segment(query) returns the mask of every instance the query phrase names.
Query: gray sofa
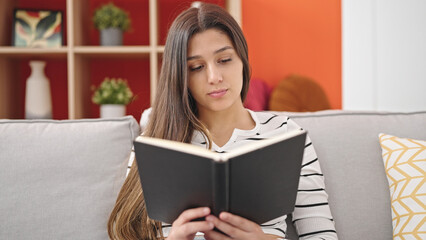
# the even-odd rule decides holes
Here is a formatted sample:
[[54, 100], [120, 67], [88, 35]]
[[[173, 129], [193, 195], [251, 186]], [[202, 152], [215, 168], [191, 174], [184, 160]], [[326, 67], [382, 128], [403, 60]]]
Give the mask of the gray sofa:
[[[139, 124], [131, 117], [114, 119], [104, 119], [53, 121], [0, 120], [0, 239], [107, 239], [106, 225], [108, 217], [125, 176], [127, 168], [127, 160], [131, 151], [132, 141], [140, 132]], [[325, 177], [331, 210], [333, 214], [339, 238], [344, 240], [359, 239], [392, 239], [392, 226], [388, 185], [383, 166], [378, 136], [380, 132], [417, 139], [426, 139], [426, 112], [418, 113], [358, 113], [342, 111], [325, 111], [314, 113], [278, 113], [288, 115], [308, 131], [319, 157]], [[290, 226], [288, 232], [290, 238], [295, 239], [293, 230]]]
[[127, 167], [127, 161], [132, 148], [132, 140], [139, 135], [139, 125], [131, 116], [118, 119], [104, 120], [99, 119], [58, 121], [40, 120], [31, 121], [21, 120], [0, 120], [0, 239], [4, 240], [37, 239], [85, 239], [89, 240], [102, 239], [108, 239], [106, 226], [109, 214], [113, 207], [118, 193], [125, 178]]
[[[426, 140], [426, 112], [412, 113], [388, 113], [366, 112], [322, 111], [316, 113], [288, 114], [293, 120], [308, 131], [315, 148], [325, 177], [326, 189], [329, 195], [329, 203], [334, 219], [339, 239], [348, 240], [362, 239], [381, 240], [392, 239], [392, 220], [389, 187], [384, 168], [378, 134], [384, 133], [401, 137]], [[294, 229], [289, 228], [290, 239], [294, 239]]]

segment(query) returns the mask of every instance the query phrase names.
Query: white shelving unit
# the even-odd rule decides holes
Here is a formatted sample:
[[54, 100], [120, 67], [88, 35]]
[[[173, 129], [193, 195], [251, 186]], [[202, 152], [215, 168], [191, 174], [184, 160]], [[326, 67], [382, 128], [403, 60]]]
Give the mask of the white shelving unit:
[[[88, 1], [84, 0], [64, 0], [66, 5], [67, 27], [67, 45], [57, 48], [46, 48], [40, 49], [11, 47], [9, 42], [11, 30], [11, 22], [4, 19], [12, 19], [13, 10], [17, 5], [17, 1], [13, 0], [2, 0], [0, 3], [0, 16], [6, 21], [0, 21], [0, 118], [23, 118], [19, 114], [17, 110], [22, 105], [15, 95], [16, 90], [22, 88], [17, 82], [19, 75], [15, 70], [17, 69], [17, 62], [22, 59], [35, 58], [66, 60], [67, 64], [68, 119], [78, 119], [88, 117], [90, 96], [90, 81], [88, 72], [90, 71], [88, 61], [93, 58], [101, 58], [105, 57], [117, 59], [129, 59], [134, 58], [145, 59], [149, 59], [150, 69], [150, 83], [151, 103], [153, 99], [159, 72], [159, 58], [164, 50], [164, 46], [159, 45], [158, 37], [159, 33], [158, 8], [158, 0], [149, 0], [148, 4], [149, 8], [149, 45], [107, 47], [103, 46], [91, 46], [86, 43], [87, 39], [83, 37], [86, 32], [83, 24], [89, 22], [88, 18], [90, 18]], [[226, 7], [241, 25], [241, 0], [226, 0]]]

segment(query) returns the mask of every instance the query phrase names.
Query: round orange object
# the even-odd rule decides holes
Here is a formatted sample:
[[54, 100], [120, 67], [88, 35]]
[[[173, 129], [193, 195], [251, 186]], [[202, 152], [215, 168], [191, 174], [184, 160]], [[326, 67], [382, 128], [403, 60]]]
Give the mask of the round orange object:
[[330, 109], [330, 104], [326, 94], [320, 85], [311, 79], [303, 76], [292, 75], [282, 80], [273, 90], [270, 97], [269, 106], [269, 110], [274, 111], [304, 112], [312, 111], [316, 111]]

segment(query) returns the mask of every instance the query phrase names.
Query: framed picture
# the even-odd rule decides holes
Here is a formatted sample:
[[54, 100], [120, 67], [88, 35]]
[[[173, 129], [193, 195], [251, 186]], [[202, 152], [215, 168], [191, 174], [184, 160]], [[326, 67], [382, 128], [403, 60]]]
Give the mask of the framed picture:
[[19, 9], [15, 9], [13, 19], [12, 46], [27, 47], [59, 47], [63, 45], [63, 20], [62, 22], [63, 15], [61, 11], [45, 10]]

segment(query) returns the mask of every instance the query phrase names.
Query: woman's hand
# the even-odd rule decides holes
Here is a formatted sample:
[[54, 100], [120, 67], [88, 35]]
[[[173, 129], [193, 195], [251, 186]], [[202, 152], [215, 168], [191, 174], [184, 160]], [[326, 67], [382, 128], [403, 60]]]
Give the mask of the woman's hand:
[[224, 239], [225, 240], [231, 239], [258, 240], [277, 239], [277, 236], [266, 234], [264, 233], [259, 225], [249, 220], [233, 214], [226, 212], [221, 212], [218, 218], [212, 215], [207, 216], [206, 219], [209, 222], [213, 223], [217, 229], [218, 229], [229, 236], [226, 236], [216, 231], [210, 231], [206, 232], [204, 237], [208, 240]]
[[203, 232], [210, 231], [214, 228], [214, 224], [212, 222], [202, 221], [195, 221], [191, 222], [191, 220], [208, 216], [210, 213], [210, 209], [206, 207], [201, 207], [199, 208], [189, 209], [182, 212], [178, 218], [173, 222], [171, 231], [167, 239], [170, 240], [193, 240], [197, 232]]

